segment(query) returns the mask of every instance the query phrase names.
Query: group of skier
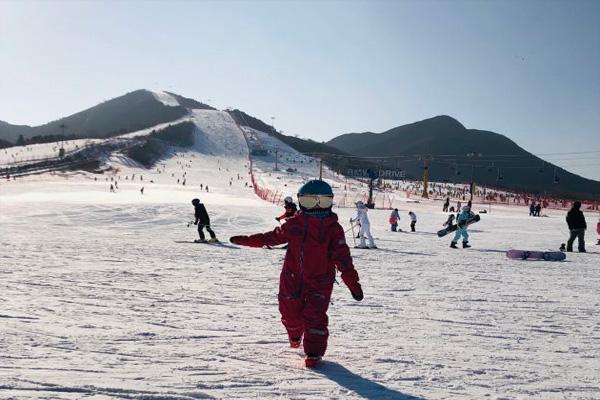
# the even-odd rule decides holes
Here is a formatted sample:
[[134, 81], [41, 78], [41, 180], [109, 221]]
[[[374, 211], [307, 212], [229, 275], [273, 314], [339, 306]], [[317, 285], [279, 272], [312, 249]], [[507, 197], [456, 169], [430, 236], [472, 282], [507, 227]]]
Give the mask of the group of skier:
[[[353, 298], [359, 302], [365, 297], [345, 237], [345, 233], [332, 209], [334, 195], [330, 185], [321, 180], [311, 180], [302, 186], [297, 193], [299, 210], [290, 195], [284, 199], [284, 213], [275, 218], [281, 225], [266, 233], [232, 236], [230, 242], [239, 245], [253, 247], [268, 247], [286, 244], [287, 249], [280, 276], [278, 300], [282, 323], [287, 331], [290, 347], [298, 348], [303, 344], [306, 367], [312, 368], [317, 365], [325, 353], [329, 336], [327, 310], [329, 305], [337, 270], [341, 272], [341, 278], [349, 289]], [[462, 238], [462, 248], [469, 248], [468, 225], [476, 219], [469, 203], [461, 208], [456, 218], [452, 212], [443, 225], [449, 228], [456, 228], [456, 232], [450, 244], [450, 248], [457, 248], [458, 241]], [[350, 219], [352, 227], [358, 224], [360, 242], [357, 248], [377, 248], [371, 233], [367, 206], [359, 200], [356, 204], [356, 216]], [[571, 234], [566, 251], [571, 251], [574, 238], [579, 238], [579, 250], [584, 252], [583, 233], [586, 228], [585, 219], [580, 211], [581, 203], [575, 202], [567, 217]], [[212, 238], [208, 241], [217, 242], [216, 236], [210, 227], [210, 220], [203, 204], [197, 198], [192, 200], [195, 210], [195, 220], [200, 238], [197, 242], [205, 242], [204, 227]], [[400, 218], [398, 209], [393, 209], [389, 219], [391, 231], [396, 232]], [[415, 212], [410, 211], [411, 229], [414, 233], [417, 219]], [[600, 236], [600, 220], [597, 229]]]

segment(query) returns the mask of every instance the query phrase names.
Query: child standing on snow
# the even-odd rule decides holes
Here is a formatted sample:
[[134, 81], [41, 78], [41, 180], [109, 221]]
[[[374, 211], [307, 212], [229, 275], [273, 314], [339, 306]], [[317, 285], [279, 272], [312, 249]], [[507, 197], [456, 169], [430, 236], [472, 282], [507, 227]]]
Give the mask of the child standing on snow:
[[282, 220], [286, 221], [295, 215], [297, 211], [297, 207], [293, 200], [291, 196], [287, 196], [284, 200], [284, 205], [285, 211], [281, 216], [275, 217], [276, 220], [280, 222]]
[[415, 232], [415, 226], [417, 221], [417, 217], [415, 213], [411, 211], [408, 212], [411, 221], [410, 228], [411, 228], [411, 232]]
[[461, 213], [457, 216], [457, 229], [454, 237], [450, 245], [451, 248], [457, 248], [456, 245], [461, 236], [463, 237], [462, 248], [468, 248], [472, 246], [468, 245], [469, 236], [467, 232], [467, 222], [475, 217], [468, 206], [464, 206]]
[[193, 240], [198, 243], [202, 243], [206, 242], [205, 236], [203, 230], [205, 227], [211, 238], [208, 242], [218, 242], [215, 234], [210, 226], [210, 220], [204, 204], [201, 203], [199, 199], [196, 198], [192, 200], [195, 210], [195, 220], [194, 225], [198, 225], [198, 231], [200, 239]]
[[[358, 248], [367, 248], [376, 249], [377, 247], [374, 242], [374, 240], [370, 232], [370, 222], [367, 213], [368, 209], [361, 200], [356, 203], [357, 211], [357, 216], [353, 219], [354, 218], [349, 219], [351, 224], [358, 220], [360, 227], [360, 232], [359, 230], [360, 242]], [[366, 245], [365, 236], [369, 241], [369, 246]]]
[[395, 208], [392, 212], [389, 219], [389, 222], [391, 226], [391, 231], [396, 232], [397, 230], [397, 226], [399, 222], [400, 218], [399, 212], [397, 208]]
[[325, 353], [329, 334], [327, 313], [336, 273], [336, 267], [341, 273], [341, 277], [350, 290], [354, 299], [360, 301], [364, 298], [358, 274], [353, 265], [349, 249], [345, 241], [344, 231], [337, 219], [337, 215], [331, 211], [333, 196], [332, 188], [325, 182], [320, 180], [311, 180], [301, 187], [298, 193], [298, 199], [301, 211], [271, 232], [246, 236], [234, 236], [229, 239], [233, 244], [255, 247], [272, 246], [289, 243], [280, 277], [279, 294], [279, 309], [282, 316], [281, 320], [287, 331], [291, 348], [297, 348], [303, 343], [306, 356], [305, 365], [310, 368], [315, 367]]

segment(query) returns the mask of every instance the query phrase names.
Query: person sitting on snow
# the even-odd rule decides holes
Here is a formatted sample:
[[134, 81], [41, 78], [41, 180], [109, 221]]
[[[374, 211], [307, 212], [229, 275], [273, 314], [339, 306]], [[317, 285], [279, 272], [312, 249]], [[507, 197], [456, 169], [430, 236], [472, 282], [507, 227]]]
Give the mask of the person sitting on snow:
[[329, 184], [320, 180], [311, 180], [300, 188], [297, 195], [300, 209], [294, 216], [270, 232], [248, 236], [234, 236], [230, 238], [231, 243], [253, 247], [272, 246], [287, 243], [288, 245], [280, 279], [278, 300], [281, 320], [287, 331], [291, 348], [298, 348], [303, 343], [305, 355], [305, 365], [310, 368], [315, 367], [325, 353], [329, 334], [327, 312], [336, 276], [336, 267], [341, 273], [341, 278], [350, 290], [353, 298], [358, 301], [363, 300], [363, 293], [358, 274], [353, 264], [351, 254], [345, 240], [344, 230], [338, 222], [337, 215], [331, 211], [333, 196], [333, 192]]
[[397, 230], [397, 226], [399, 222], [400, 218], [399, 212], [397, 208], [395, 208], [392, 212], [389, 219], [389, 222], [391, 226], [391, 231], [396, 232]]
[[[353, 219], [354, 218], [349, 219], [351, 224], [358, 220], [360, 227], [360, 232], [359, 230], [360, 242], [358, 248], [367, 248], [376, 249], [377, 247], [374, 242], [373, 238], [370, 231], [370, 224], [367, 213], [368, 209], [361, 200], [355, 203], [357, 208], [357, 216]], [[369, 245], [367, 246], [365, 240], [365, 236], [369, 241]]]
[[450, 245], [451, 248], [457, 248], [456, 244], [462, 235], [463, 238], [462, 247], [467, 248], [472, 247], [468, 244], [469, 236], [467, 230], [468, 227], [467, 222], [474, 218], [475, 216], [471, 211], [470, 206], [464, 206], [456, 221], [457, 223], [457, 229], [454, 237]]
[[205, 227], [207, 231], [210, 234], [211, 238], [208, 242], [218, 242], [215, 234], [210, 226], [210, 219], [206, 210], [205, 206], [201, 203], [199, 199], [195, 198], [196, 199], [191, 200], [195, 210], [195, 220], [194, 224], [198, 226], [198, 231], [200, 238], [193, 241], [198, 243], [202, 243], [206, 242], [205, 236], [203, 230]]
[[291, 196], [287, 196], [284, 200], [284, 205], [285, 211], [281, 216], [275, 217], [275, 220], [280, 221], [282, 220], [286, 221], [295, 215], [297, 211], [297, 207], [293, 200]]

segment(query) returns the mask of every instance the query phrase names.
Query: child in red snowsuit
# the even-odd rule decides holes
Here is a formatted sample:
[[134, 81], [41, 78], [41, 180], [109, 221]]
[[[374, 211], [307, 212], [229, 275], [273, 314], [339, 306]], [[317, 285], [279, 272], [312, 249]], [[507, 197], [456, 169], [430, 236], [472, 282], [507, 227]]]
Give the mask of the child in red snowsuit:
[[305, 362], [307, 367], [314, 367], [325, 353], [329, 334], [327, 313], [337, 269], [341, 272], [341, 277], [350, 290], [354, 299], [358, 301], [362, 300], [363, 294], [358, 274], [353, 265], [349, 249], [345, 240], [344, 230], [338, 222], [337, 215], [331, 212], [333, 193], [330, 186], [323, 181], [315, 180], [307, 183], [299, 190], [298, 197], [301, 210], [281, 226], [270, 232], [248, 236], [235, 236], [230, 239], [232, 243], [253, 247], [272, 246], [289, 243], [280, 277], [279, 294], [279, 308], [281, 315], [281, 320], [287, 331], [291, 347], [299, 347], [303, 337], [304, 351], [307, 357]]

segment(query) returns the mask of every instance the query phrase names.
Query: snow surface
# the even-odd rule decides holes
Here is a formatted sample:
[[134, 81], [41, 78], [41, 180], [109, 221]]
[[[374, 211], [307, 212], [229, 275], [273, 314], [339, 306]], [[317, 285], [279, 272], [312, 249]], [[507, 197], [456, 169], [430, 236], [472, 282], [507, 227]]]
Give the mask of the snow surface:
[[167, 106], [175, 107], [180, 106], [180, 104], [175, 97], [163, 91], [153, 91], [152, 93], [156, 100]]
[[[407, 229], [409, 208], [418, 215], [417, 233], [389, 232], [387, 210], [369, 210], [373, 233], [380, 250], [351, 250], [366, 294], [363, 302], [354, 302], [343, 283], [335, 287], [329, 312], [331, 337], [323, 364], [313, 371], [303, 368], [302, 350], [289, 349], [277, 308], [278, 279], [284, 251], [243, 248], [226, 243], [228, 236], [273, 230], [282, 208], [258, 199], [248, 185], [248, 150], [240, 130], [225, 112], [196, 110], [190, 117], [198, 126], [196, 148], [176, 149], [149, 171], [116, 152], [107, 162], [115, 168], [114, 174], [95, 175], [82, 172], [38, 175], [0, 183], [0, 399], [205, 399], [600, 399], [600, 294], [599, 250], [592, 230], [588, 230], [588, 254], [569, 253], [565, 263], [509, 261], [503, 252], [511, 248], [552, 250], [567, 239], [563, 212], [548, 210], [548, 218], [530, 218], [525, 208], [495, 207], [470, 229], [472, 249], [449, 250], [449, 237], [439, 239], [435, 234], [446, 218], [439, 203], [397, 201], [402, 217], [400, 228]], [[301, 182], [318, 174], [316, 162], [302, 163], [297, 173], [275, 172], [267, 156], [254, 162], [260, 183], [293, 194]], [[207, 206], [215, 230], [224, 246], [176, 243], [196, 239], [191, 200], [198, 196]], [[277, 143], [270, 142], [284, 150], [283, 166], [298, 166], [301, 156]], [[335, 188], [336, 198], [342, 196], [344, 181], [329, 170], [326, 175]], [[345, 229], [350, 229], [351, 208], [335, 208]], [[354, 181], [349, 183], [358, 196], [367, 189]], [[108, 192], [111, 177], [119, 185], [115, 193]], [[590, 226], [598, 216], [586, 213]]]

